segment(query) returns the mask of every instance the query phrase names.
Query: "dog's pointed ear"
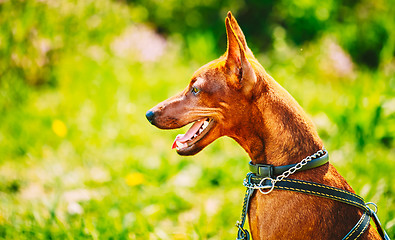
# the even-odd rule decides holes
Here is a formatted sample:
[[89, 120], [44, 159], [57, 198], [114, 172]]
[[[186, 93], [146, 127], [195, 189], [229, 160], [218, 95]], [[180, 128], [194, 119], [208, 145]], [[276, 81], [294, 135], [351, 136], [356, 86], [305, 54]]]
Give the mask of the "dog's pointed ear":
[[229, 18], [232, 29], [234, 30], [238, 38], [242, 44], [244, 48], [245, 52], [248, 57], [255, 58], [252, 52], [249, 48], [244, 34], [235, 18], [230, 11], [227, 13], [227, 17]]
[[235, 67], [237, 68], [241, 67], [241, 49], [239, 41], [235, 33], [230, 24], [230, 19], [227, 17], [225, 20], [226, 29], [227, 37], [227, 49], [226, 56], [227, 56], [226, 60], [226, 64], [229, 69], [231, 69]]
[[255, 85], [256, 81], [256, 76], [253, 68], [251, 64], [248, 60], [243, 45], [237, 36], [231, 25], [231, 21], [228, 16], [225, 21], [226, 28], [227, 34], [227, 42], [226, 62], [225, 67], [231, 72], [234, 77], [230, 77], [229, 80], [235, 87], [242, 90], [245, 95], [249, 97], [252, 96], [252, 90]]

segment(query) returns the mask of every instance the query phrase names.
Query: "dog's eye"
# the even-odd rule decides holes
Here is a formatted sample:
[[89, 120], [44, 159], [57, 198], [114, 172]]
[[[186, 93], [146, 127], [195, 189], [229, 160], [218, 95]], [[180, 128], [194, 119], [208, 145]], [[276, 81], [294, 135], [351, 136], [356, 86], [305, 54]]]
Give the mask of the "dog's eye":
[[192, 87], [191, 92], [195, 95], [199, 93], [200, 91], [201, 90], [195, 87]]

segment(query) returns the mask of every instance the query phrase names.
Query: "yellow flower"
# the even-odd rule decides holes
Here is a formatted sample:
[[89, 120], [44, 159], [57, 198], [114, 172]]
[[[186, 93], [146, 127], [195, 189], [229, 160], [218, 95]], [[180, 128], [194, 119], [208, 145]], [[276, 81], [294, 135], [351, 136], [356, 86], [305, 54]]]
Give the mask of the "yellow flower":
[[67, 129], [66, 125], [60, 120], [56, 119], [52, 122], [52, 129], [55, 134], [60, 137], [65, 137], [67, 134]]
[[5, 217], [0, 214], [0, 224], [2, 224], [6, 223], [6, 221]]
[[133, 187], [144, 183], [145, 181], [144, 175], [140, 173], [136, 172], [135, 173], [131, 173], [126, 176], [125, 179], [126, 184]]
[[176, 240], [183, 240], [188, 239], [187, 235], [183, 233], [176, 233], [173, 235], [173, 239]]

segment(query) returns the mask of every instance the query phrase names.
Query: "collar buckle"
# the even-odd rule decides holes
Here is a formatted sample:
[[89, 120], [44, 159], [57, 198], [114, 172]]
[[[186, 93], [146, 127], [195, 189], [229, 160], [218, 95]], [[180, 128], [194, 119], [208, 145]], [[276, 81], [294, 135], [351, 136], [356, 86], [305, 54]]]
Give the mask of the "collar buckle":
[[269, 164], [253, 164], [251, 160], [249, 164], [250, 167], [250, 171], [260, 177], [264, 177], [273, 178], [274, 176], [274, 166]]
[[264, 176], [266, 177], [273, 178], [274, 176], [274, 167], [273, 165], [263, 164], [258, 164], [258, 174], [256, 175], [260, 176]]

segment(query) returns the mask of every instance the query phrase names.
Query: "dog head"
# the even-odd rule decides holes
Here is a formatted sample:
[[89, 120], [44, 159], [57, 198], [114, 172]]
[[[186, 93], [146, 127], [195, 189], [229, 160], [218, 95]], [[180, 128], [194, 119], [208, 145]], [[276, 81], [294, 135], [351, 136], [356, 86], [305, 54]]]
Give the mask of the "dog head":
[[154, 125], [162, 129], [173, 129], [182, 127], [190, 123], [193, 123], [191, 128], [184, 134], [178, 135], [173, 144], [173, 148], [176, 148], [179, 155], [192, 155], [197, 153], [216, 139], [224, 135], [231, 136], [237, 135], [243, 125], [251, 116], [251, 112], [255, 110], [250, 108], [255, 95], [255, 88], [257, 84], [257, 79], [256, 72], [262, 68], [247, 45], [245, 37], [235, 18], [229, 12], [225, 20], [227, 36], [227, 50], [225, 54], [219, 58], [203, 66], [194, 73], [187, 87], [180, 93], [160, 103], [156, 106], [149, 110], [146, 114], [147, 119]]

